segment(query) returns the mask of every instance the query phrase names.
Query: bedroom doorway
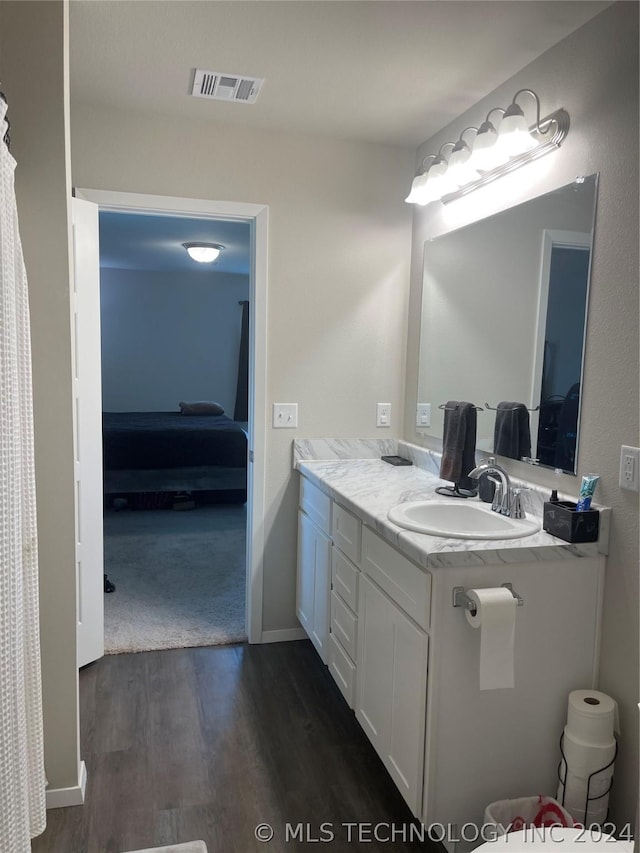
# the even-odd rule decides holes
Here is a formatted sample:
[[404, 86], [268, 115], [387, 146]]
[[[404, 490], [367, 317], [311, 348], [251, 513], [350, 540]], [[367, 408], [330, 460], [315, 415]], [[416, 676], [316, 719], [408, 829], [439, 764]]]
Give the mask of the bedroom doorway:
[[[266, 259], [267, 210], [264, 206], [209, 202], [77, 189], [76, 196], [98, 205], [103, 246], [100, 251], [104, 282], [102, 297], [105, 431], [105, 570], [117, 591], [105, 595], [106, 652], [208, 644], [245, 639], [260, 643], [262, 598], [262, 533], [264, 442]], [[199, 240], [229, 246], [228, 261], [216, 270], [183, 266], [189, 260], [182, 244]], [[150, 250], [154, 225], [158, 233], [159, 254], [172, 255], [179, 269], [161, 269], [166, 260], [133, 258], [139, 246]], [[126, 622], [153, 633], [166, 628], [166, 645], [152, 639], [136, 646]], [[119, 231], [124, 260], [114, 258], [113, 249]], [[243, 362], [248, 378], [243, 409], [241, 378]], [[124, 583], [113, 568], [127, 566]], [[125, 616], [120, 627], [114, 627], [112, 615]], [[218, 303], [211, 302], [216, 277]], [[197, 410], [180, 404], [204, 403]], [[242, 559], [241, 578], [236, 569]]]

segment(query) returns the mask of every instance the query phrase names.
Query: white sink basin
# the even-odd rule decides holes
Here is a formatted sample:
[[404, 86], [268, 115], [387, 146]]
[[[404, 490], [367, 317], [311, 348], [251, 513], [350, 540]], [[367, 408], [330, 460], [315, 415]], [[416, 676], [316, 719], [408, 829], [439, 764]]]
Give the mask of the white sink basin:
[[389, 510], [388, 517], [394, 524], [412, 531], [443, 537], [467, 539], [507, 539], [524, 537], [531, 535], [540, 529], [540, 523], [534, 518], [513, 519], [492, 511], [489, 504], [462, 499], [430, 500], [402, 503]]

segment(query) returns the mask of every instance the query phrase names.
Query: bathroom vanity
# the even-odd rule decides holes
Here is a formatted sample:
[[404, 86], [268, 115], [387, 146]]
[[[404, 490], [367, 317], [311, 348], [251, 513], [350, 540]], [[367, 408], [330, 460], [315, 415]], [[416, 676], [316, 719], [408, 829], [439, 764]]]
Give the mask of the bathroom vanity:
[[[553, 795], [557, 787], [558, 743], [565, 721], [569, 691], [596, 685], [606, 529], [605, 514], [600, 543], [572, 545], [541, 531], [519, 539], [500, 540], [448, 539], [402, 529], [388, 520], [387, 513], [396, 504], [419, 499], [438, 499], [433, 489], [441, 482], [434, 473], [419, 467], [394, 467], [374, 459], [297, 460], [300, 482], [297, 612], [301, 623], [416, 818], [426, 825], [440, 824], [453, 827], [443, 841], [452, 850], [454, 833], [466, 824], [481, 825], [485, 806], [494, 800], [544, 793]], [[499, 587], [509, 583], [523, 604], [516, 608], [513, 689], [479, 690], [480, 631], [468, 624], [463, 606], [454, 606], [454, 591]], [[541, 506], [544, 494], [533, 494], [533, 507]]]

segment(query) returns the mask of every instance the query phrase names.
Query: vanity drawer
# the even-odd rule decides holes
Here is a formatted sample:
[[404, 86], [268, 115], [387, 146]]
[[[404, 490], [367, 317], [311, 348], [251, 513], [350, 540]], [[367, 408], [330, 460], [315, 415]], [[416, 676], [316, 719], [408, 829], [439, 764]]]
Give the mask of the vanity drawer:
[[429, 572], [420, 568], [402, 555], [371, 530], [364, 527], [362, 541], [362, 568], [388, 596], [424, 629], [428, 631], [430, 618], [431, 576]]
[[323, 532], [330, 534], [331, 526], [331, 498], [323, 492], [306, 478], [301, 476], [300, 483], [300, 507], [314, 522]]
[[362, 524], [358, 518], [335, 502], [333, 506], [332, 531], [332, 537], [333, 541], [347, 557], [349, 557], [355, 565], [359, 565], [361, 556], [361, 546]]
[[354, 613], [349, 609], [335, 592], [331, 592], [331, 631], [340, 642], [344, 649], [354, 661], [356, 658], [357, 618]]
[[336, 546], [332, 550], [332, 586], [335, 591], [354, 612], [357, 612], [358, 580], [359, 571], [344, 555]]
[[355, 680], [356, 666], [346, 653], [334, 636], [335, 635], [329, 634], [329, 669], [336, 683], [347, 702], [349, 707], [353, 709], [355, 704]]

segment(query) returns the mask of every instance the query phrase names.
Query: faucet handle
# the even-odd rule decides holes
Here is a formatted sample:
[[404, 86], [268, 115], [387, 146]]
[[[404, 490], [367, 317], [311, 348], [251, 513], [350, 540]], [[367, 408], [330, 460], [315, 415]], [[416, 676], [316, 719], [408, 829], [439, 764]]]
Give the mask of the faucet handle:
[[500, 513], [502, 509], [503, 497], [503, 489], [502, 482], [497, 478], [488, 475], [488, 479], [494, 484], [494, 493], [491, 507], [492, 511]]
[[511, 507], [511, 517], [517, 519], [525, 518], [526, 516], [522, 503], [522, 492], [529, 492], [530, 490], [526, 488], [515, 488], [513, 491], [513, 497]]

